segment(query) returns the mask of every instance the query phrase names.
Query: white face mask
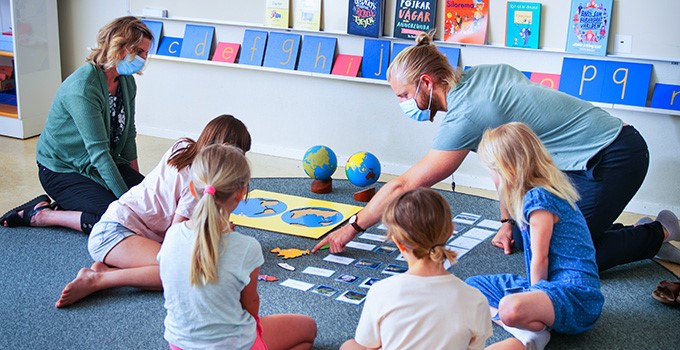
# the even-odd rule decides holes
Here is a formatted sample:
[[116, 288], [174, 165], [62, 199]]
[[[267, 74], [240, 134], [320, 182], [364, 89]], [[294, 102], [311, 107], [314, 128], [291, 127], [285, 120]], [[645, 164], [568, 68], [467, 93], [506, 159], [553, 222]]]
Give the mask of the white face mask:
[[418, 93], [420, 85], [422, 81], [419, 81], [414, 97], [408, 100], [401, 102], [400, 106], [405, 115], [414, 120], [421, 122], [430, 120], [430, 110], [432, 98], [432, 90], [431, 88], [428, 106], [424, 111], [419, 108], [415, 99]]

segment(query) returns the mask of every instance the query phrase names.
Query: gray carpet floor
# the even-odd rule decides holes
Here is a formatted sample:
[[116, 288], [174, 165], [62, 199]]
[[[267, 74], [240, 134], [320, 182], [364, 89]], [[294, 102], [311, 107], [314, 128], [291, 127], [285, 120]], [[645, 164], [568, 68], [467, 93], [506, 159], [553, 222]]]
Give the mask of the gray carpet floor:
[[[123, 288], [99, 292], [66, 309], [57, 309], [53, 306], [63, 287], [74, 278], [80, 268], [90, 266], [92, 262], [86, 248], [87, 237], [80, 233], [58, 228], [0, 228], [0, 349], [167, 349], [162, 337], [164, 312], [162, 293]], [[240, 232], [256, 237], [261, 242], [266, 260], [260, 271], [280, 278], [278, 282], [259, 282], [262, 315], [277, 313], [303, 313], [314, 317], [319, 325], [315, 349], [337, 349], [342, 342], [352, 337], [362, 307], [335, 300], [339, 293], [347, 290], [366, 291], [357, 285], [366, 277], [386, 278], [381, 269], [389, 263], [406, 264], [395, 260], [397, 254], [387, 255], [349, 248], [341, 255], [357, 259], [369, 259], [381, 262], [382, 266], [375, 270], [329, 263], [323, 260], [329, 251], [286, 261], [296, 267], [296, 271], [286, 271], [276, 266], [282, 259], [269, 252], [272, 248], [310, 248], [317, 242], [310, 239], [240, 227]], [[554, 335], [547, 349], [660, 349], [675, 348], [680, 342], [680, 309], [665, 306], [652, 299], [649, 295], [660, 280], [675, 279], [671, 273], [653, 261], [647, 260], [616, 268], [601, 274], [606, 301], [601, 318], [592, 330], [577, 336]], [[462, 257], [449, 271], [463, 279], [478, 274], [509, 272], [523, 274], [524, 262], [521, 252], [506, 256], [499, 249], [493, 248], [487, 240]], [[334, 181], [334, 193], [318, 196], [309, 191], [310, 179], [252, 179], [251, 189], [259, 189], [359, 205], [351, 196], [357, 189], [346, 181]], [[452, 207], [453, 213], [469, 212], [481, 215], [483, 219], [498, 220], [497, 201], [446, 191], [441, 191]], [[288, 278], [337, 289], [338, 293], [330, 297], [289, 288], [279, 285]], [[337, 271], [329, 278], [301, 273], [306, 266], [325, 268]], [[346, 284], [333, 280], [342, 273], [360, 276], [360, 281]], [[499, 327], [494, 325], [494, 334], [489, 343], [507, 338], [509, 334]], [[356, 238], [357, 242], [373, 244], [378, 243]], [[375, 227], [368, 232], [385, 234]]]

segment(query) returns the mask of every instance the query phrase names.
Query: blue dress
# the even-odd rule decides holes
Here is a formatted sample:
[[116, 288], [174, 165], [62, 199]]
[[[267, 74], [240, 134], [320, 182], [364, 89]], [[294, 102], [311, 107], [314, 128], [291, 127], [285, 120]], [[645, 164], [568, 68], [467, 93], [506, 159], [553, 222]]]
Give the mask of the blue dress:
[[[543, 291], [548, 295], [554, 306], [555, 312], [555, 321], [551, 328], [556, 332], [568, 334], [578, 334], [592, 328], [599, 317], [604, 303], [604, 297], [600, 290], [600, 282], [595, 257], [595, 249], [585, 219], [579, 210], [571, 207], [568, 202], [540, 187], [529, 190], [525, 196], [523, 212], [527, 219], [534, 210], [545, 210], [558, 216], [560, 220], [554, 225], [548, 255], [548, 280], [542, 280], [532, 286], [528, 277], [509, 274], [474, 276], [467, 279], [467, 283], [479, 289], [487, 298], [491, 306], [498, 307], [501, 298], [507, 294], [517, 291]], [[521, 230], [524, 246], [524, 251], [527, 276], [531, 276], [530, 270], [532, 254], [530, 240], [531, 231], [529, 225], [522, 225]]]

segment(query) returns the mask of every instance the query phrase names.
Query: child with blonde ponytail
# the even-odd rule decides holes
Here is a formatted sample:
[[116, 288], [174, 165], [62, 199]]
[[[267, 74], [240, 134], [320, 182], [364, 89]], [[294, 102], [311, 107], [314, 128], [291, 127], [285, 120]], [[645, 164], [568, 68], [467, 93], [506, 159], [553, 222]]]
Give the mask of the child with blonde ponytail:
[[259, 318], [259, 296], [257, 292], [257, 277], [264, 260], [260, 244], [253, 238], [233, 231], [229, 219], [230, 214], [246, 195], [250, 176], [249, 165], [242, 151], [232, 146], [218, 144], [207, 147], [196, 156], [191, 169], [192, 175], [191, 190], [199, 200], [191, 220], [170, 226], [158, 257], [167, 313], [164, 336], [172, 349], [208, 348], [213, 349], [311, 349], [316, 335], [316, 322], [308, 316], [287, 314], [272, 315]]
[[494, 349], [543, 349], [550, 339], [550, 330], [566, 334], [577, 334], [592, 328], [600, 315], [604, 300], [601, 290], [593, 242], [585, 218], [576, 205], [579, 195], [567, 176], [557, 168], [550, 155], [535, 133], [526, 124], [513, 122], [485, 131], [477, 151], [478, 157], [491, 171], [492, 178], [496, 184], [500, 200], [521, 230], [526, 267], [526, 276], [506, 274], [469, 277], [466, 282], [480, 290], [487, 298], [501, 326], [516, 337], [489, 346]]
[[428, 188], [419, 188], [402, 194], [388, 205], [382, 219], [388, 229], [387, 236], [393, 240], [408, 263], [408, 271], [404, 274], [393, 276], [373, 284], [368, 293], [354, 339], [346, 341], [340, 349], [483, 349], [487, 339], [492, 333], [488, 304], [482, 294], [444, 269], [445, 259], [455, 264], [456, 254], [446, 249], [445, 244], [453, 232], [450, 207], [441, 195]]

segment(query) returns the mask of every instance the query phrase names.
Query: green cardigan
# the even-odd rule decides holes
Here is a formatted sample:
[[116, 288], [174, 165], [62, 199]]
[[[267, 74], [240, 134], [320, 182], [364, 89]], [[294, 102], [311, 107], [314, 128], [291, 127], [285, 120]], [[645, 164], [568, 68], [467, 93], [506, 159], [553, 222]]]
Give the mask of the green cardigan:
[[64, 81], [57, 91], [47, 118], [45, 127], [38, 141], [36, 153], [37, 162], [54, 172], [69, 173], [80, 173], [110, 190], [119, 198], [128, 189], [115, 164], [128, 164], [137, 158], [135, 137], [136, 133], [134, 118], [135, 108], [136, 85], [133, 76], [119, 76], [119, 83], [122, 90], [124, 110], [127, 118], [121, 140], [114, 150], [110, 150], [110, 117], [109, 96], [106, 77], [103, 71], [88, 63], [79, 68]]

